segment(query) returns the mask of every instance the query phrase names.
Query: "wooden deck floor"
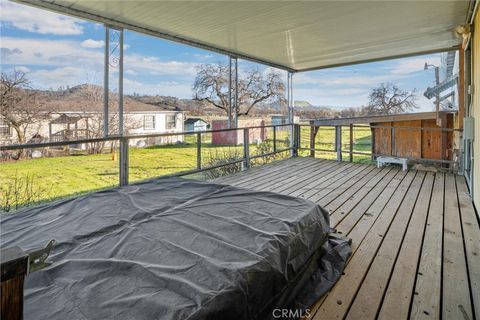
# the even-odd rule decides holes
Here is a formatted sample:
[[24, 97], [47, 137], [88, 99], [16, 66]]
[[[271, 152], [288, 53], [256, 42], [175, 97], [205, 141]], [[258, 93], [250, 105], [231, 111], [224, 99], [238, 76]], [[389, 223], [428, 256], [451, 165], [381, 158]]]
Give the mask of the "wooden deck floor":
[[216, 179], [216, 182], [260, 190], [270, 191], [308, 199], [317, 203], [329, 211], [331, 226], [351, 239], [353, 253], [343, 275], [331, 291], [310, 308], [314, 319], [436, 319], [480, 319], [480, 229], [468, 191], [463, 177], [450, 174], [415, 171], [404, 172], [395, 167], [377, 168], [373, 166], [309, 158], [294, 158], [247, 170], [237, 174]]

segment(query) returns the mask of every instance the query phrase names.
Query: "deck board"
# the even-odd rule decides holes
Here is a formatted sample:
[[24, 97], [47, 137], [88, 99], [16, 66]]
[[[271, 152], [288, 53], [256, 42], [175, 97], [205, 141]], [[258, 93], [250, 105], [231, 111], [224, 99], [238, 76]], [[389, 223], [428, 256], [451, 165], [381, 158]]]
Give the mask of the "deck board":
[[310, 309], [311, 319], [390, 319], [423, 318], [427, 319], [452, 318], [480, 319], [480, 230], [474, 209], [463, 177], [451, 174], [414, 171], [403, 172], [397, 167], [376, 168], [368, 165], [309, 158], [292, 158], [217, 179], [214, 181], [258, 190], [275, 192], [308, 199], [317, 203], [329, 211], [331, 215], [331, 226], [352, 239], [352, 255], [341, 278], [330, 292], [317, 301]]
[[465, 181], [462, 177], [457, 176], [457, 188], [459, 204], [460, 208], [464, 241], [470, 281], [470, 290], [472, 294], [473, 310], [474, 308], [475, 319], [480, 319], [480, 240], [479, 226], [475, 211], [469, 195]]
[[[445, 202], [444, 232], [443, 230], [444, 237], [443, 258], [443, 282], [442, 287], [443, 291], [442, 296], [442, 315], [444, 319], [473, 319], [470, 300], [468, 277], [466, 263], [460, 218], [460, 214], [457, 197], [453, 197]], [[445, 184], [445, 194], [456, 194], [456, 188], [455, 177], [452, 175], [447, 175]]]

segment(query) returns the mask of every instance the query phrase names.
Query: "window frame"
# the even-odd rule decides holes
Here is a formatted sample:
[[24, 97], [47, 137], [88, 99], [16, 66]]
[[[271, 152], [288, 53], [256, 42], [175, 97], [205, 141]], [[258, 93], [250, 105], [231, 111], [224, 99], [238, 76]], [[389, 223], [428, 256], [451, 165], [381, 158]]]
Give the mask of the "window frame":
[[6, 119], [2, 118], [0, 118], [0, 137], [7, 137], [11, 136], [11, 127]]
[[[146, 130], [155, 130], [156, 128], [156, 119], [155, 115], [144, 115], [143, 120], [143, 129]], [[151, 122], [147, 121], [147, 119], [151, 119]], [[147, 127], [147, 122], [150, 125], [148, 126]]]
[[[177, 127], [177, 114], [167, 114], [166, 116], [165, 125], [167, 130], [172, 129], [176, 129]], [[171, 117], [173, 117], [173, 127], [172, 125], [171, 127], [172, 121], [169, 121], [170, 116]]]

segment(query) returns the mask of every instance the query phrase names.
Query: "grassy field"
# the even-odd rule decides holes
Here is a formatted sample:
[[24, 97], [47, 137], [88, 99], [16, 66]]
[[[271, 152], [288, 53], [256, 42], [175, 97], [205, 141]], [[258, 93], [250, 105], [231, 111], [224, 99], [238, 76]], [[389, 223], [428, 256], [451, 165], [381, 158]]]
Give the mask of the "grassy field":
[[[118, 160], [114, 160], [112, 154], [97, 154], [95, 155], [75, 155], [24, 160], [0, 163], [0, 205], [4, 205], [8, 198], [12, 203], [12, 190], [26, 190], [31, 194], [25, 199], [16, 199], [17, 202], [37, 202], [75, 195], [118, 185]], [[186, 139], [184, 145], [167, 145], [144, 148], [131, 148], [129, 152], [129, 180], [132, 182], [189, 170], [196, 168], [196, 148], [195, 139], [192, 135]], [[216, 159], [225, 157], [238, 158], [242, 157], [242, 146], [212, 146], [208, 134], [202, 137], [202, 160], [204, 166], [212, 164]], [[322, 128], [316, 138], [316, 148], [334, 150], [334, 130], [329, 128]], [[370, 152], [370, 130], [359, 131], [355, 131], [355, 151]], [[301, 147], [308, 147], [310, 134], [308, 127], [302, 127], [301, 136]], [[277, 133], [277, 144], [279, 149], [284, 147], [288, 132], [284, 130]], [[316, 156], [320, 158], [335, 159], [337, 154], [333, 152], [317, 152]], [[344, 149], [348, 149], [348, 130], [342, 131]], [[353, 161], [362, 162], [370, 162], [370, 156], [356, 156]], [[250, 149], [251, 153], [261, 152], [258, 146], [252, 145]], [[300, 151], [300, 155], [309, 155], [309, 151]], [[344, 159], [348, 161], [348, 154], [344, 154]]]

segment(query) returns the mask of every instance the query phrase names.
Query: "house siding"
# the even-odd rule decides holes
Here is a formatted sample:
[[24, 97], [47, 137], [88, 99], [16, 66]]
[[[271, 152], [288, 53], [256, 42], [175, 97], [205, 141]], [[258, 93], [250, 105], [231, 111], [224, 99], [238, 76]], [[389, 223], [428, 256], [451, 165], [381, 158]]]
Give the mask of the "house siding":
[[[149, 112], [141, 113], [138, 112], [134, 113], [124, 113], [124, 123], [128, 135], [134, 135], [183, 132], [184, 128], [183, 124], [184, 118], [183, 112]], [[29, 127], [27, 131], [27, 141], [37, 134], [41, 136], [44, 142], [49, 141], [50, 136], [49, 127], [49, 123], [58, 117], [58, 113], [46, 119], [37, 122]], [[183, 142], [185, 136], [179, 135], [178, 136], [151, 138], [153, 139], [143, 139], [148, 144], [159, 144]], [[0, 143], [6, 145], [18, 143], [18, 136], [12, 128], [9, 136], [4, 136], [0, 137]], [[143, 125], [144, 115], [155, 116], [155, 128], [145, 130]], [[176, 128], [166, 129], [166, 117], [173, 114], [176, 115]], [[63, 129], [63, 124], [52, 124], [52, 134]], [[80, 121], [77, 129], [86, 129], [85, 122]], [[140, 139], [131, 139], [130, 144], [135, 147]], [[78, 115], [78, 113], [72, 112], [65, 112], [65, 114]], [[102, 124], [95, 123], [98, 132], [98, 125]], [[86, 138], [87, 137], [79, 136], [78, 139]], [[88, 116], [88, 114], [82, 114], [82, 116]], [[92, 120], [90, 120], [91, 126], [93, 126]], [[110, 134], [116, 134], [112, 132]]]

